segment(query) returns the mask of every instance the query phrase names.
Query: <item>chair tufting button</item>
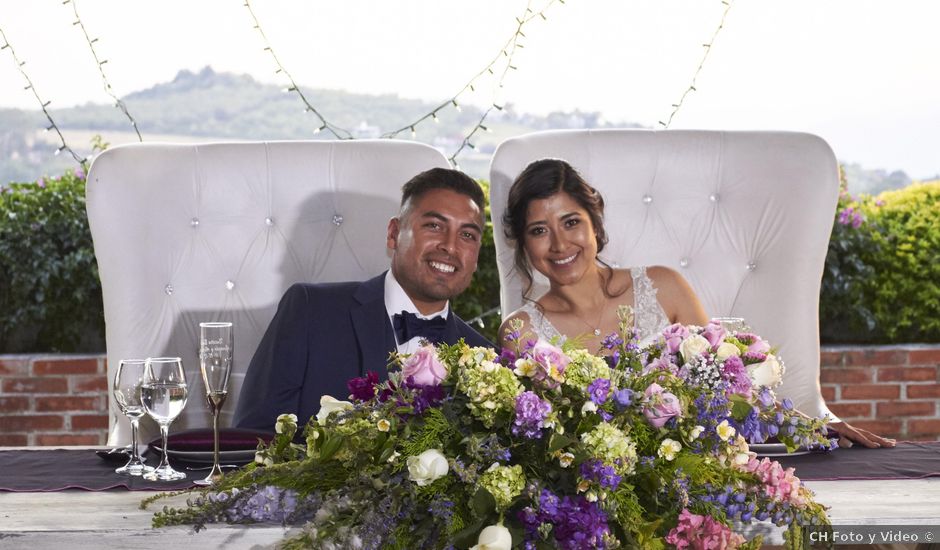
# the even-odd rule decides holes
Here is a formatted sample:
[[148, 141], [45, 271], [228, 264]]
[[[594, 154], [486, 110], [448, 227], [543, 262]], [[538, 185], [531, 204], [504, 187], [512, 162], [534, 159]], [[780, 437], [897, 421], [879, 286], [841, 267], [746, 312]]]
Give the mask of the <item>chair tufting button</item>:
[[746, 269], [749, 271], [753, 271], [755, 270], [757, 266], [755, 262], [750, 262], [746, 264]]
[[199, 226], [200, 222], [198, 218], [194, 217], [193, 217], [190, 222], [191, 227], [195, 228]]
[[684, 257], [679, 260], [679, 263], [680, 267], [684, 268], [688, 267], [689, 263], [689, 259]]
[[235, 287], [235, 282], [230, 280], [225, 281], [225, 285], [226, 289], [231, 290], [233, 290]]
[[643, 203], [649, 205], [652, 201], [653, 199], [651, 195], [647, 194], [642, 197], [642, 199]]
[[342, 215], [338, 214], [334, 214], [333, 218], [332, 219], [332, 223], [337, 226], [341, 226], [343, 223], [344, 219]]
[[264, 223], [268, 226], [272, 226], [274, 225], [274, 221], [273, 218], [269, 217], [267, 217], [264, 219]]
[[712, 193], [714, 194], [709, 195], [709, 200], [712, 202], [717, 202], [720, 200], [720, 196], [716, 193]]
[[166, 284], [164, 288], [164, 293], [167, 295], [172, 295], [174, 291], [174, 287], [170, 284]]

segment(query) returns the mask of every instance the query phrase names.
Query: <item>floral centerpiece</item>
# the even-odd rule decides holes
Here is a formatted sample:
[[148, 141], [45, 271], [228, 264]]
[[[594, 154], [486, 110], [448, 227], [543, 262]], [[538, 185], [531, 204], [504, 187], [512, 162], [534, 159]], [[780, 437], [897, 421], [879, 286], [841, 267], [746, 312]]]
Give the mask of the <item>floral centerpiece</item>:
[[360, 548], [653, 548], [758, 548], [761, 537], [748, 541], [733, 529], [738, 525], [761, 520], [788, 527], [788, 543], [799, 546], [801, 524], [828, 525], [824, 509], [788, 468], [749, 452], [747, 442], [776, 437], [790, 448], [830, 446], [821, 433], [823, 421], [802, 416], [785, 400], [778, 404], [771, 389], [781, 378], [784, 366], [764, 341], [750, 333], [729, 333], [720, 327], [669, 326], [652, 345], [641, 347], [636, 341], [631, 310], [622, 309], [619, 334], [609, 335], [599, 356], [566, 344], [529, 340], [516, 332], [509, 336], [514, 348], [502, 352], [460, 344], [422, 347], [412, 355], [395, 358], [387, 382], [373, 374], [350, 382], [350, 401], [323, 396], [320, 413], [303, 428], [303, 443], [297, 443], [297, 417], [281, 415], [272, 444], [259, 446], [255, 464], [223, 478], [216, 486], [196, 492], [185, 509], [166, 508], [155, 515], [154, 526], [219, 522], [278, 522], [304, 524], [299, 534], [285, 542], [285, 547]]

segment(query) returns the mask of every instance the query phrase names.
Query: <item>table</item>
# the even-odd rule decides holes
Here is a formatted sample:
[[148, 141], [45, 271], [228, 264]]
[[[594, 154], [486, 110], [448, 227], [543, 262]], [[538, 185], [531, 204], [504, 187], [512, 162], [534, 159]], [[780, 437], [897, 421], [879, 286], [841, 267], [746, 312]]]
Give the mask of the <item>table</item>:
[[[151, 506], [151, 510], [140, 510], [138, 504], [151, 492], [114, 490], [98, 492], [69, 490], [49, 493], [0, 493], [0, 548], [37, 548], [58, 547], [79, 549], [116, 548], [179, 550], [183, 544], [201, 548], [271, 548], [288, 534], [288, 530], [278, 525], [260, 525], [244, 526], [212, 525], [194, 535], [190, 527], [151, 528], [152, 513], [165, 504], [180, 506], [186, 497], [176, 497]], [[831, 507], [830, 516], [834, 525], [940, 525], [940, 477], [908, 480], [807, 481], [806, 485], [817, 493], [817, 500]], [[772, 525], [760, 524], [750, 531], [765, 533], [766, 544], [782, 544], [782, 531]]]

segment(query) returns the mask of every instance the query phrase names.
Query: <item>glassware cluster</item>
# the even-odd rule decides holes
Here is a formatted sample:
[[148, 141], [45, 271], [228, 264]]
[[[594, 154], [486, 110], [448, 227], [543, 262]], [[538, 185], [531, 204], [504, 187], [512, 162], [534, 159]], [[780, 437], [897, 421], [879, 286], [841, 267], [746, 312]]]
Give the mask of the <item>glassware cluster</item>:
[[[144, 359], [124, 359], [120, 361], [113, 382], [112, 391], [116, 404], [130, 422], [132, 438], [128, 463], [114, 471], [119, 474], [139, 476], [151, 481], [172, 481], [187, 478], [186, 473], [175, 470], [169, 463], [168, 442], [168, 428], [186, 406], [189, 390], [181, 357], [151, 357]], [[205, 388], [208, 405], [213, 417], [213, 466], [208, 476], [193, 483], [209, 486], [221, 477], [219, 435], [219, 414], [227, 396], [228, 382], [231, 373], [234, 344], [233, 326], [231, 322], [200, 322], [200, 340], [199, 353], [201, 373]], [[139, 453], [138, 428], [140, 418], [146, 414], [158, 424], [161, 436], [161, 462], [156, 468], [146, 465]]]

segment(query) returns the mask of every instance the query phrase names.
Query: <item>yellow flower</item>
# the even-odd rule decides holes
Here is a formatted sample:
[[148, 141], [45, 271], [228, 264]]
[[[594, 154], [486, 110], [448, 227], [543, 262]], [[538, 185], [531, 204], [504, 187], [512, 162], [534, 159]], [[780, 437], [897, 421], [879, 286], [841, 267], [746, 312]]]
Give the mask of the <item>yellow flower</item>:
[[661, 457], [668, 461], [674, 460], [677, 454], [683, 446], [678, 442], [669, 438], [667, 438], [662, 441], [657, 453]]
[[381, 419], [376, 423], [377, 429], [381, 432], [388, 432], [390, 429], [391, 425], [389, 421], [385, 419]]
[[522, 377], [531, 377], [535, 374], [536, 370], [536, 364], [530, 360], [522, 358], [516, 360], [514, 372], [517, 376]]
[[729, 424], [727, 420], [723, 420], [716, 428], [716, 431], [720, 439], [724, 441], [727, 441], [736, 434], [736, 430]]

